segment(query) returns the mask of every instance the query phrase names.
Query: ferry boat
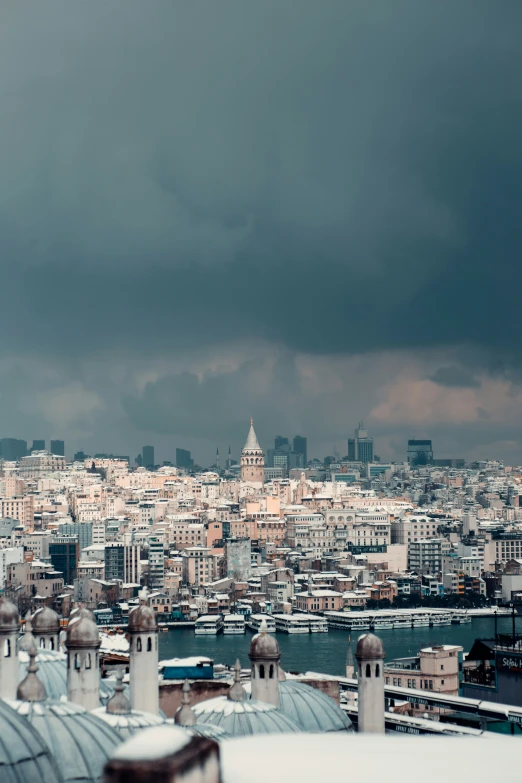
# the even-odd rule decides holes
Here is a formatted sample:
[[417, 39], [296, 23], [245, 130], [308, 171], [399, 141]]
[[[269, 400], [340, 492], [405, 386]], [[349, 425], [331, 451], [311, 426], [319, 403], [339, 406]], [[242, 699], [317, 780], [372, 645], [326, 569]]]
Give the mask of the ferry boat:
[[442, 615], [433, 615], [430, 619], [430, 626], [447, 626], [452, 624], [451, 615], [447, 614]]
[[328, 626], [326, 618], [313, 615], [309, 619], [309, 627], [311, 633], [328, 633]]
[[394, 629], [394, 622], [390, 619], [376, 619], [370, 623], [370, 630], [377, 630]]
[[286, 614], [278, 614], [273, 615], [275, 622], [276, 630], [282, 632], [290, 634], [306, 634], [310, 633], [309, 621], [306, 615], [305, 616]]
[[429, 627], [430, 625], [430, 620], [429, 616], [424, 616], [420, 615], [418, 616], [413, 618], [412, 625], [413, 628], [422, 627]]
[[195, 623], [195, 635], [217, 635], [223, 629], [223, 621], [220, 615], [205, 615], [198, 618]]
[[393, 621], [393, 628], [398, 630], [405, 629], [412, 629], [412, 618], [395, 618]]
[[467, 612], [461, 611], [457, 611], [452, 614], [451, 620], [451, 624], [462, 624], [471, 623], [471, 616], [466, 613]]
[[223, 632], [225, 635], [240, 634], [244, 634], [246, 626], [244, 616], [240, 614], [229, 614], [224, 616], [223, 621]]
[[246, 626], [251, 630], [257, 633], [260, 631], [260, 627], [263, 620], [266, 622], [267, 630], [268, 633], [276, 633], [276, 627], [274, 619], [271, 615], [261, 613], [259, 614], [252, 614], [246, 618]]

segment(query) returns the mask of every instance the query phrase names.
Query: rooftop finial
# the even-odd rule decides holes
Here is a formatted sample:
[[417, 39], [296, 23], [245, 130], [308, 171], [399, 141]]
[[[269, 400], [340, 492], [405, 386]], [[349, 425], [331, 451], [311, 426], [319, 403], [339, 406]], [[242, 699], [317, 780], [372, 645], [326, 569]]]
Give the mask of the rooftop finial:
[[182, 689], [182, 704], [176, 713], [174, 719], [175, 724], [183, 726], [194, 726], [197, 722], [197, 718], [190, 705], [191, 701], [191, 689], [189, 681], [185, 679]]
[[123, 676], [123, 669], [119, 668], [116, 672], [116, 683], [113, 694], [107, 703], [106, 709], [107, 713], [114, 714], [129, 714], [131, 710], [130, 702], [124, 693]]
[[237, 659], [234, 668], [234, 682], [229, 690], [228, 695], [228, 699], [234, 701], [245, 701], [247, 698], [247, 694], [241, 683], [241, 665], [239, 659]]
[[33, 644], [28, 651], [29, 657], [29, 663], [27, 669], [27, 674], [18, 687], [16, 694], [17, 699], [22, 701], [35, 702], [44, 701], [47, 697], [46, 689], [44, 685], [37, 676], [38, 667], [36, 663], [36, 657], [37, 653], [36, 648]]
[[268, 630], [266, 619], [263, 618], [259, 628], [259, 632], [262, 634], [266, 634]]
[[24, 634], [20, 640], [18, 646], [20, 650], [24, 650], [28, 652], [32, 647], [36, 647], [36, 641], [32, 632], [32, 616], [30, 611], [28, 611], [25, 616]]
[[148, 600], [148, 591], [146, 586], [144, 586], [139, 592], [139, 598], [141, 603], [143, 604], [147, 604]]

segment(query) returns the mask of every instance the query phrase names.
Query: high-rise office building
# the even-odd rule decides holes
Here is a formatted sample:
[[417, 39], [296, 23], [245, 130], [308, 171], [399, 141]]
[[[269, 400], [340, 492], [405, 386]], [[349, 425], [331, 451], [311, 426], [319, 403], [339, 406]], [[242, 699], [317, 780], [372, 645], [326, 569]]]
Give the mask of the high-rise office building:
[[191, 451], [179, 448], [176, 448], [176, 467], [188, 469], [192, 468], [194, 463], [191, 457]]
[[140, 576], [140, 547], [130, 543], [113, 542], [105, 544], [105, 581], [119, 580], [127, 584], [139, 584]]
[[301, 454], [303, 457], [303, 465], [301, 466], [306, 466], [307, 462], [307, 438], [302, 436], [296, 435], [293, 440], [293, 451], [297, 454]]
[[356, 461], [364, 463], [368, 463], [373, 462], [374, 457], [373, 450], [373, 439], [368, 437], [368, 433], [361, 421], [355, 431], [354, 438], [348, 438], [348, 460], [352, 461]]
[[433, 454], [432, 441], [425, 439], [421, 440], [415, 439], [408, 440], [407, 455], [407, 462], [413, 465], [424, 465], [432, 463], [433, 459]]
[[65, 456], [65, 448], [63, 440], [51, 440], [50, 444], [50, 448], [51, 454], [59, 456]]
[[66, 522], [58, 524], [58, 534], [63, 537], [77, 537], [79, 549], [80, 551], [86, 547], [91, 546], [93, 542], [93, 522]]
[[46, 449], [46, 441], [44, 440], [33, 440], [31, 451], [42, 451]]
[[79, 550], [77, 537], [65, 537], [56, 537], [49, 541], [49, 556], [54, 569], [62, 573], [65, 585], [72, 585], [77, 574], [78, 552]]
[[290, 451], [289, 439], [283, 436], [277, 435], [274, 440], [274, 448], [277, 452], [279, 450]]
[[160, 538], [156, 536], [149, 536], [148, 542], [149, 544], [149, 586], [151, 590], [161, 590], [164, 586], [164, 549], [163, 544]]
[[142, 451], [142, 463], [143, 467], [148, 468], [148, 469], [154, 467], [155, 463], [154, 458], [154, 446], [143, 446]]
[[280, 449], [269, 449], [267, 452], [267, 467], [274, 468], [282, 468], [285, 472], [289, 469], [289, 464], [290, 452], [285, 451]]
[[27, 456], [27, 442], [24, 440], [12, 438], [4, 438], [0, 440], [0, 458], [7, 461], [15, 461], [19, 460], [23, 457]]

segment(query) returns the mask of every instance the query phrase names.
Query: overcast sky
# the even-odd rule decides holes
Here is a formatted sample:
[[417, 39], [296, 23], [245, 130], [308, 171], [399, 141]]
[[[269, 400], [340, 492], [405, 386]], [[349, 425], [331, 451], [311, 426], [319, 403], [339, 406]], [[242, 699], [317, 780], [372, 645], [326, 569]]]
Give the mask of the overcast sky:
[[135, 455], [144, 443], [154, 443], [158, 460], [173, 458], [176, 445], [192, 449], [197, 462], [210, 464], [217, 445], [238, 455], [252, 414], [262, 446], [268, 449], [275, 433], [308, 435], [310, 456], [346, 452], [346, 438], [363, 418], [383, 459], [404, 459], [407, 437], [432, 436], [436, 456], [501, 458], [522, 463], [522, 263], [522, 3], [518, 0], [251, 0], [4, 1], [0, 5], [0, 245], [2, 336], [0, 342], [0, 437], [65, 438], [68, 456], [78, 449]]

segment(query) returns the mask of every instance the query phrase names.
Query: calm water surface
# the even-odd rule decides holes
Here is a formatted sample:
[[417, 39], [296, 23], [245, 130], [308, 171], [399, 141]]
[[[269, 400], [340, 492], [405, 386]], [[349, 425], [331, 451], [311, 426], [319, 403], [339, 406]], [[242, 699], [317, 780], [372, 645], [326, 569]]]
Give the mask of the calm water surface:
[[[281, 651], [281, 662], [284, 670], [297, 672], [316, 671], [336, 675], [344, 675], [347, 650], [347, 632], [340, 630], [331, 630], [325, 634], [289, 635], [278, 632], [277, 637]], [[476, 618], [469, 624], [417, 629], [385, 630], [377, 632], [383, 641], [388, 659], [415, 655], [421, 647], [436, 644], [457, 644], [464, 647], [465, 652], [469, 651], [476, 638], [487, 638], [494, 635], [494, 618]], [[204, 655], [213, 659], [215, 663], [233, 664], [238, 656], [244, 668], [249, 665], [248, 650], [253, 633], [247, 630], [244, 636], [225, 636], [221, 633], [216, 636], [196, 636], [193, 628], [171, 629], [168, 633], [160, 633], [159, 640], [160, 659]], [[498, 632], [511, 634], [512, 622], [510, 618], [498, 619]], [[516, 631], [522, 634], [522, 616], [516, 619]]]

